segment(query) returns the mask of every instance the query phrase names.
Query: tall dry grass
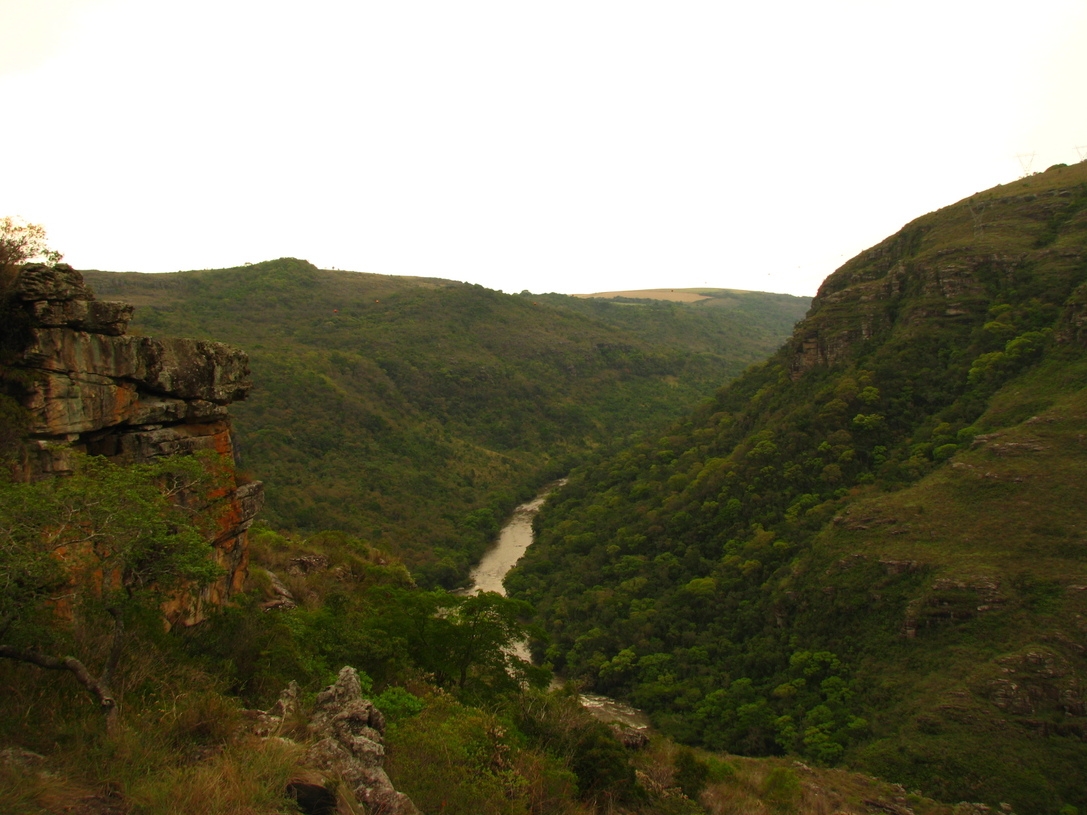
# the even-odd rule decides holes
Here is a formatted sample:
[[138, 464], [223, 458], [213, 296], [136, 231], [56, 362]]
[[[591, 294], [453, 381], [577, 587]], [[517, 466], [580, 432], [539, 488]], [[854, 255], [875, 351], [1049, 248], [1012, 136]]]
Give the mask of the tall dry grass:
[[108, 739], [96, 704], [65, 674], [42, 671], [32, 666], [0, 661], [0, 747], [12, 750], [7, 761], [0, 755], [0, 811], [6, 815], [69, 813], [164, 815], [261, 815], [294, 811], [294, 804], [286, 795], [286, 785], [296, 770], [303, 747], [281, 740], [259, 740], [248, 737], [239, 703], [220, 692], [214, 680], [197, 669], [168, 659], [153, 643], [142, 642], [129, 649], [122, 674], [121, 723], [117, 733]]

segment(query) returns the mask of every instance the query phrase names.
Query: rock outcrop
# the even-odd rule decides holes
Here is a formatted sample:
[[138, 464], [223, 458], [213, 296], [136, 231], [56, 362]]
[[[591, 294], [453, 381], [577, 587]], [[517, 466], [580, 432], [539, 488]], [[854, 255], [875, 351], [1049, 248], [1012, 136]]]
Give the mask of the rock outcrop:
[[418, 815], [418, 810], [406, 795], [396, 791], [383, 768], [385, 751], [383, 737], [385, 726], [384, 716], [371, 702], [363, 697], [357, 670], [345, 666], [340, 672], [336, 682], [318, 695], [309, 726], [314, 741], [307, 754], [307, 762], [323, 771], [332, 772], [344, 780], [375, 815]]
[[[1051, 245], [1042, 234], [1029, 243], [1017, 231], [1022, 223], [1063, 224], [1084, 216], [1084, 200], [1074, 178], [1066, 188], [1056, 188], [1030, 195], [1000, 195], [998, 191], [962, 201], [913, 221], [896, 234], [847, 262], [824, 281], [813, 301], [807, 318], [797, 325], [790, 343], [789, 371], [794, 381], [813, 368], [832, 366], [862, 352], [868, 343], [889, 340], [893, 334], [915, 336], [919, 330], [957, 324], [981, 325], [994, 298], [1023, 286], [1025, 281], [1043, 277], [1054, 290], [1077, 280], [1084, 258], [1079, 248]], [[1068, 309], [1058, 341], [1087, 342], [1087, 290], [1081, 288]]]
[[[291, 793], [301, 802], [303, 796], [319, 800], [321, 791], [340, 781], [349, 787], [357, 800], [365, 804], [368, 812], [377, 815], [419, 815], [419, 811], [407, 796], [396, 791], [384, 769], [384, 715], [363, 695], [358, 673], [353, 667], [345, 666], [340, 671], [337, 680], [318, 695], [306, 725], [306, 731], [310, 744], [306, 754], [305, 766], [290, 783]], [[271, 710], [253, 713], [254, 723], [251, 732], [260, 737], [279, 737], [293, 725], [295, 729], [305, 720], [299, 687], [292, 682]], [[311, 809], [303, 807], [303, 811], [318, 811], [321, 804]]]
[[251, 386], [247, 354], [219, 343], [185, 339], [156, 339], [125, 334], [133, 309], [128, 303], [97, 301], [78, 271], [66, 266], [29, 265], [21, 270], [11, 289], [5, 331], [5, 350], [16, 397], [28, 412], [29, 420], [20, 467], [25, 478], [41, 478], [70, 470], [73, 450], [124, 462], [144, 462], [160, 456], [211, 451], [228, 461], [226, 482], [214, 496], [218, 526], [209, 542], [213, 556], [226, 573], [194, 602], [180, 599], [165, 610], [171, 623], [201, 620], [205, 603], [221, 604], [244, 583], [248, 563], [247, 530], [263, 502], [261, 482], [240, 483], [233, 466], [234, 454], [227, 404], [245, 397]]

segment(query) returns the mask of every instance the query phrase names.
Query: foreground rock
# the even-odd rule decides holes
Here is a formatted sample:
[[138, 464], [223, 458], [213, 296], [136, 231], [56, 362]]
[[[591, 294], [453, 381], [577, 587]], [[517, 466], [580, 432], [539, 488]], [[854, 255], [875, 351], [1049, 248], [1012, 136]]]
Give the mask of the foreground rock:
[[[385, 721], [382, 713], [363, 695], [357, 671], [348, 666], [342, 668], [335, 682], [319, 694], [305, 729], [311, 741], [305, 760], [308, 769], [301, 770], [287, 787], [305, 812], [319, 812], [329, 805], [329, 797], [321, 792], [329, 788], [330, 782], [341, 781], [349, 787], [357, 800], [363, 802], [373, 815], [419, 815], [419, 811], [407, 796], [396, 791], [384, 768], [385, 751], [384, 742]], [[299, 687], [293, 681], [270, 711], [254, 713], [252, 732], [261, 737], [279, 737], [288, 732], [296, 732], [303, 721]], [[313, 801], [308, 809], [304, 801]]]
[[355, 796], [377, 815], [418, 815], [419, 811], [407, 796], [395, 790], [383, 767], [385, 752], [383, 736], [385, 728], [384, 716], [371, 702], [363, 697], [357, 671], [352, 667], [343, 667], [335, 683], [319, 694], [309, 726], [310, 735], [316, 740], [307, 753], [308, 762], [319, 769], [334, 773], [352, 788]]

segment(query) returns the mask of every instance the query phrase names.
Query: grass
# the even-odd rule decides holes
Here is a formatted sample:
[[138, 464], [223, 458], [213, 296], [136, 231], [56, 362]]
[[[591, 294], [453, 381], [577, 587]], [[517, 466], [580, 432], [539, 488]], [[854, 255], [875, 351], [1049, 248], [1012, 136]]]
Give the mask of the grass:
[[840, 813], [863, 815], [876, 811], [895, 812], [897, 808], [908, 808], [918, 815], [951, 815], [952, 807], [908, 792], [902, 787], [867, 776], [843, 770], [815, 767], [790, 759], [755, 759], [731, 756], [727, 759], [735, 770], [730, 777], [710, 784], [699, 800], [709, 815], [834, 815]]
[[[1006, 385], [975, 424], [983, 433], [938, 469], [910, 487], [889, 494], [871, 490], [856, 497], [841, 521], [822, 533], [816, 548], [827, 561], [860, 552], [868, 561], [911, 562], [921, 578], [898, 623], [914, 619], [913, 639], [888, 629], [883, 640], [870, 639], [859, 673], [873, 702], [871, 721], [876, 738], [850, 756], [855, 766], [924, 787], [927, 793], [944, 798], [970, 795], [970, 778], [989, 777], [971, 800], [1002, 798], [1033, 812], [1078, 796], [1072, 777], [1086, 756], [1079, 734], [1087, 722], [1074, 701], [1083, 697], [1078, 681], [1086, 662], [1076, 643], [1087, 608], [1087, 504], [1082, 497], [1082, 485], [1087, 482], [1087, 391], [1082, 387], [1087, 366], [1050, 362]], [[1056, 762], [1065, 762], [1065, 772], [1052, 772]]]
[[298, 772], [298, 762], [305, 748], [279, 739], [255, 739], [234, 742], [205, 760], [186, 766], [169, 766], [150, 777], [131, 780], [125, 787], [127, 800], [140, 812], [149, 815], [178, 815], [198, 812], [210, 815], [258, 815], [287, 812], [294, 810], [284, 791], [290, 779]]
[[275, 740], [257, 740], [247, 737], [238, 702], [218, 692], [214, 678], [177, 663], [147, 644], [127, 656], [123, 678], [122, 728], [114, 739], [106, 739], [100, 713], [69, 677], [17, 664], [0, 663], [0, 744], [31, 756], [28, 763], [0, 762], [0, 811], [8, 815], [51, 813], [174, 815], [197, 812], [212, 815], [260, 815], [296, 811], [284, 792], [304, 748]]

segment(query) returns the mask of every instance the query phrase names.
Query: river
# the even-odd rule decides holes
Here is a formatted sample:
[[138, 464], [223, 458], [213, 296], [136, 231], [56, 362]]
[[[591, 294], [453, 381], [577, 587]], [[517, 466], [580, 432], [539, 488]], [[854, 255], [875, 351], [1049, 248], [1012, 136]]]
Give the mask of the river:
[[511, 516], [501, 529], [495, 545], [485, 553], [480, 562], [470, 573], [470, 587], [467, 593], [474, 594], [488, 591], [507, 596], [502, 580], [522, 556], [533, 541], [533, 519], [545, 502], [548, 496], [564, 484], [566, 480], [560, 480], [549, 485], [533, 499], [516, 507]]
[[[467, 593], [474, 594], [486, 591], [492, 591], [507, 596], [502, 580], [523, 555], [534, 540], [533, 519], [550, 495], [566, 483], [564, 479], [548, 485], [533, 499], [516, 507], [509, 519], [501, 529], [495, 545], [486, 552], [480, 562], [470, 573], [470, 586]], [[649, 726], [648, 717], [642, 712], [614, 699], [593, 694], [581, 694], [580, 699], [583, 706], [597, 718], [607, 722], [619, 722], [629, 727], [644, 729]], [[518, 643], [515, 647], [515, 653], [526, 660], [530, 658], [526, 643]]]

